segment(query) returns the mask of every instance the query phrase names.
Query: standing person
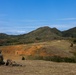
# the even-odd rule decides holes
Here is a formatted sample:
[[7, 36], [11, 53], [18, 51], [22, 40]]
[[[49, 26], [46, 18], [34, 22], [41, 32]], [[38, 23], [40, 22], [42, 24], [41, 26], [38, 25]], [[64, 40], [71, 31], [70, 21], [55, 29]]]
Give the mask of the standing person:
[[1, 49], [0, 52], [0, 65], [1, 65], [5, 64], [3, 60], [3, 57]]

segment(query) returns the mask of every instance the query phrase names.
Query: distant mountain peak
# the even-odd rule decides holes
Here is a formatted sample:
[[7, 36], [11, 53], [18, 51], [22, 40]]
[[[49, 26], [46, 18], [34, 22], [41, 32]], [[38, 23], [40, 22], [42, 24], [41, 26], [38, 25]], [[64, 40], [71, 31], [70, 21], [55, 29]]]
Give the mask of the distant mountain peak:
[[36, 29], [52, 29], [48, 26], [43, 26], [45, 27], [40, 27]]

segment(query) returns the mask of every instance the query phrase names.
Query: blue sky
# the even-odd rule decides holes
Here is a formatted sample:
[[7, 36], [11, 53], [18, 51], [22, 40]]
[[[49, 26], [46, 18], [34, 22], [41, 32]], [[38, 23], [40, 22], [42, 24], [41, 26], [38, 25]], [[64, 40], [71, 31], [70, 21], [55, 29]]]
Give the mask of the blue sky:
[[47, 26], [52, 27], [50, 28], [54, 27], [58, 28], [60, 30], [65, 30], [76, 26], [76, 0], [0, 0], [0, 33], [15, 34], [20, 34], [27, 33], [40, 27]]

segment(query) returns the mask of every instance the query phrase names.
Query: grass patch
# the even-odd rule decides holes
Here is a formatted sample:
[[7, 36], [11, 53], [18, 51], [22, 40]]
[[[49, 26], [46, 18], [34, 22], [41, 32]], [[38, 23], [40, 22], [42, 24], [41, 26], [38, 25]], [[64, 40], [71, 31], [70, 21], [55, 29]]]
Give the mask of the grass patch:
[[46, 57], [40, 56], [33, 56], [31, 55], [27, 57], [27, 59], [34, 60], [43, 60], [47, 61], [60, 62], [65, 62], [72, 63], [76, 63], [76, 58], [72, 57], [70, 58], [66, 57], [54, 56], [44, 56]]

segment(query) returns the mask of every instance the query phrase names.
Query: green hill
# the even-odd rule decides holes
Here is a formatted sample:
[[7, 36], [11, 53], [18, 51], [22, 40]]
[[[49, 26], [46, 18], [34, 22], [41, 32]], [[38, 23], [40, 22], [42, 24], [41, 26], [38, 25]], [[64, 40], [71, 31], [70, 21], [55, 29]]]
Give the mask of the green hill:
[[15, 44], [13, 45], [18, 44], [25, 44], [39, 42], [49, 41], [53, 40], [62, 39], [63, 37], [66, 38], [64, 37], [69, 37], [76, 38], [76, 27], [70, 29], [65, 31], [62, 31], [62, 32], [56, 28], [51, 28], [47, 26], [43, 27], [41, 27], [33, 31], [26, 34], [18, 35], [9, 35], [2, 33], [0, 33], [0, 43], [1, 47], [3, 45], [11, 45]]
[[61, 37], [53, 31], [52, 28], [48, 27], [42, 27], [40, 28], [39, 28], [27, 34], [21, 35], [20, 34], [19, 39], [20, 39], [24, 40], [21, 42], [25, 41], [25, 43], [30, 42], [38, 42], [51, 40], [55, 39], [59, 39]]
[[73, 28], [72, 28], [68, 30], [62, 32], [63, 36], [65, 37], [69, 37], [76, 38], [76, 27], [75, 27]]

